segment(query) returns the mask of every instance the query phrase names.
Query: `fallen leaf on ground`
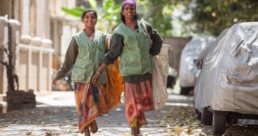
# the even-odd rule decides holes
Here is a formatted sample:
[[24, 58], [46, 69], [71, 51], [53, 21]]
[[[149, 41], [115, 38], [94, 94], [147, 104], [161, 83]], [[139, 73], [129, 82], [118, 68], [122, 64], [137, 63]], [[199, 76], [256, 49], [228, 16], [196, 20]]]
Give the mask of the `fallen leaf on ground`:
[[31, 135], [32, 132], [26, 132], [26, 135]]
[[183, 128], [179, 126], [176, 126], [174, 130], [174, 135], [179, 136], [180, 136], [181, 132], [182, 134]]

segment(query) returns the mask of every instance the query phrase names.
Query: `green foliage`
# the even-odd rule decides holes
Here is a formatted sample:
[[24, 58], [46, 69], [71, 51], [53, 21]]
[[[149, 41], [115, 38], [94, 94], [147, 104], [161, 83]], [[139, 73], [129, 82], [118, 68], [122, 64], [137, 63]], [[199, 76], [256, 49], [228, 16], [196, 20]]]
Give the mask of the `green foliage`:
[[88, 0], [91, 6], [91, 8], [96, 9], [97, 8], [97, 4], [96, 0]]
[[[158, 31], [161, 35], [171, 35], [172, 30], [171, 21], [171, 17], [172, 9], [171, 11], [170, 5], [166, 4], [165, 1], [162, 3], [158, 0], [136, 0], [137, 2], [137, 13], [147, 21], [151, 23]], [[98, 7], [102, 7], [98, 10], [98, 16], [99, 16], [97, 25], [98, 29], [103, 30], [110, 32], [112, 31], [112, 29], [120, 23], [120, 19], [121, 5], [122, 1], [106, 0], [102, 0], [102, 5], [98, 5]], [[68, 14], [76, 17], [80, 17], [82, 12], [88, 8], [98, 9], [97, 4], [95, 0], [90, 0], [88, 1], [91, 6], [92, 7], [78, 7], [70, 9], [63, 7], [62, 6], [62, 11], [63, 11]], [[164, 9], [162, 8], [165, 7]], [[164, 10], [159, 10], [162, 9]]]
[[66, 13], [76, 17], [80, 17], [82, 13], [85, 9], [85, 7], [76, 7], [71, 9], [64, 7], [62, 7], [62, 11], [64, 11]]
[[115, 5], [115, 2], [112, 0], [103, 0], [102, 5], [99, 5], [103, 8], [99, 9], [98, 9], [97, 5], [96, 0], [88, 0], [90, 7], [82, 7], [84, 6], [72, 8], [71, 9], [64, 7], [62, 7], [62, 11], [72, 16], [76, 17], [80, 17], [83, 11], [84, 11], [90, 8], [92, 9], [96, 9], [98, 13], [98, 21], [97, 25], [98, 29], [107, 31], [108, 32], [112, 31], [113, 27], [117, 25], [120, 21], [117, 17], [118, 16], [121, 9], [120, 5]]
[[[214, 35], [218, 35], [226, 28], [230, 27], [234, 24], [239, 22], [243, 22], [256, 21], [258, 20], [258, 1], [254, 0], [172, 0], [170, 1], [174, 4], [182, 4], [186, 6], [184, 7], [187, 7], [185, 11], [187, 13], [191, 12], [193, 15], [193, 19], [189, 22], [184, 22], [188, 25], [190, 25], [194, 23], [196, 27], [191, 30], [197, 33], [205, 33]], [[193, 6], [190, 5], [195, 5]]]
[[[137, 4], [137, 10], [138, 14], [153, 25], [158, 31], [162, 36], [170, 36], [174, 35], [173, 31], [180, 29], [180, 36], [186, 36], [191, 33], [204, 34], [218, 35], [226, 28], [230, 27], [234, 24], [239, 22], [256, 21], [258, 20], [258, 1], [254, 0], [189, 0], [136, 0]], [[97, 5], [96, 0], [87, 0], [91, 6], [90, 8], [97, 9], [99, 15], [97, 27], [101, 30], [105, 30], [111, 32], [116, 25], [120, 23], [120, 17], [121, 5], [122, 1], [118, 0], [102, 0], [102, 5]], [[81, 13], [88, 8], [84, 7], [78, 7], [70, 9], [63, 7], [62, 9], [64, 12], [77, 17], [80, 17]], [[189, 14], [193, 15], [191, 19], [184, 19], [184, 15], [175, 18], [172, 16], [176, 9], [180, 8], [180, 5], [184, 7], [183, 11], [185, 15]], [[181, 24], [181, 28], [174, 27]]]
[[147, 21], [151, 23], [154, 28], [163, 36], [171, 36], [172, 34], [172, 30], [171, 19], [172, 21], [171, 15], [172, 11], [171, 4], [169, 4], [168, 0], [138, 0], [137, 3], [137, 11], [140, 15], [142, 17]]
[[[100, 26], [100, 27], [104, 28], [108, 26], [110, 28], [106, 28], [110, 33], [116, 25], [120, 23], [120, 14], [119, 14], [121, 10], [120, 4], [114, 4], [116, 3], [112, 0], [103, 0], [102, 7], [101, 15], [102, 13], [102, 15], [100, 19], [102, 19], [101, 22], [102, 22]], [[105, 24], [107, 25], [104, 25]]]

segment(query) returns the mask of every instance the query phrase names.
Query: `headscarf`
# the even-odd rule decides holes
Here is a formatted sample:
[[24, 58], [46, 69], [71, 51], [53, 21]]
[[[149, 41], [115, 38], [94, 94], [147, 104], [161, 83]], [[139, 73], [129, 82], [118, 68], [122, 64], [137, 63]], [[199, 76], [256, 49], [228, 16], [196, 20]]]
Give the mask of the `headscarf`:
[[136, 6], [136, 2], [132, 0], [126, 0], [122, 3], [122, 7], [123, 7], [128, 4], [133, 5], [135, 8]]

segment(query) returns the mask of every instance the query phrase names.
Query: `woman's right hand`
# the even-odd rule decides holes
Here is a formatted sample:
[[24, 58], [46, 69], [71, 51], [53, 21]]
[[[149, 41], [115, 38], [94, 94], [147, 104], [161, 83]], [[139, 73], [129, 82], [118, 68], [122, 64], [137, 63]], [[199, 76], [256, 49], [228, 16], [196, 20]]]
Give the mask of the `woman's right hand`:
[[95, 82], [97, 82], [100, 75], [101, 74], [97, 72], [93, 75], [92, 79], [92, 83], [95, 84], [97, 83]]
[[100, 76], [104, 69], [106, 69], [106, 66], [108, 66], [104, 63], [102, 64], [101, 65], [94, 75], [93, 75], [92, 79], [92, 83], [95, 84], [96, 84], [96, 83], [98, 80]]

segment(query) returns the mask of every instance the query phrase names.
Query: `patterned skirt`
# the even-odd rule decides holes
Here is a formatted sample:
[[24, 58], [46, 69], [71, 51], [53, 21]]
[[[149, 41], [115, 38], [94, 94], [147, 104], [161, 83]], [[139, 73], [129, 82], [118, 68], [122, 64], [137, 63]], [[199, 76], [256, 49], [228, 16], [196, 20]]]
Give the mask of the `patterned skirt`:
[[145, 117], [144, 112], [145, 111], [153, 110], [154, 109], [153, 105], [152, 94], [152, 85], [150, 80], [146, 80], [148, 81], [143, 81], [139, 83], [124, 83], [124, 95], [126, 110], [126, 117], [130, 127], [140, 127], [143, 125], [147, 124], [147, 121]]
[[87, 126], [100, 115], [109, 113], [108, 112], [108, 109], [105, 96], [105, 85], [99, 85], [93, 86], [92, 84], [88, 83], [77, 83], [76, 86], [75, 93], [76, 107], [79, 119], [79, 125], [78, 123], [79, 129], [79, 130], [82, 134], [84, 132], [84, 128]]

